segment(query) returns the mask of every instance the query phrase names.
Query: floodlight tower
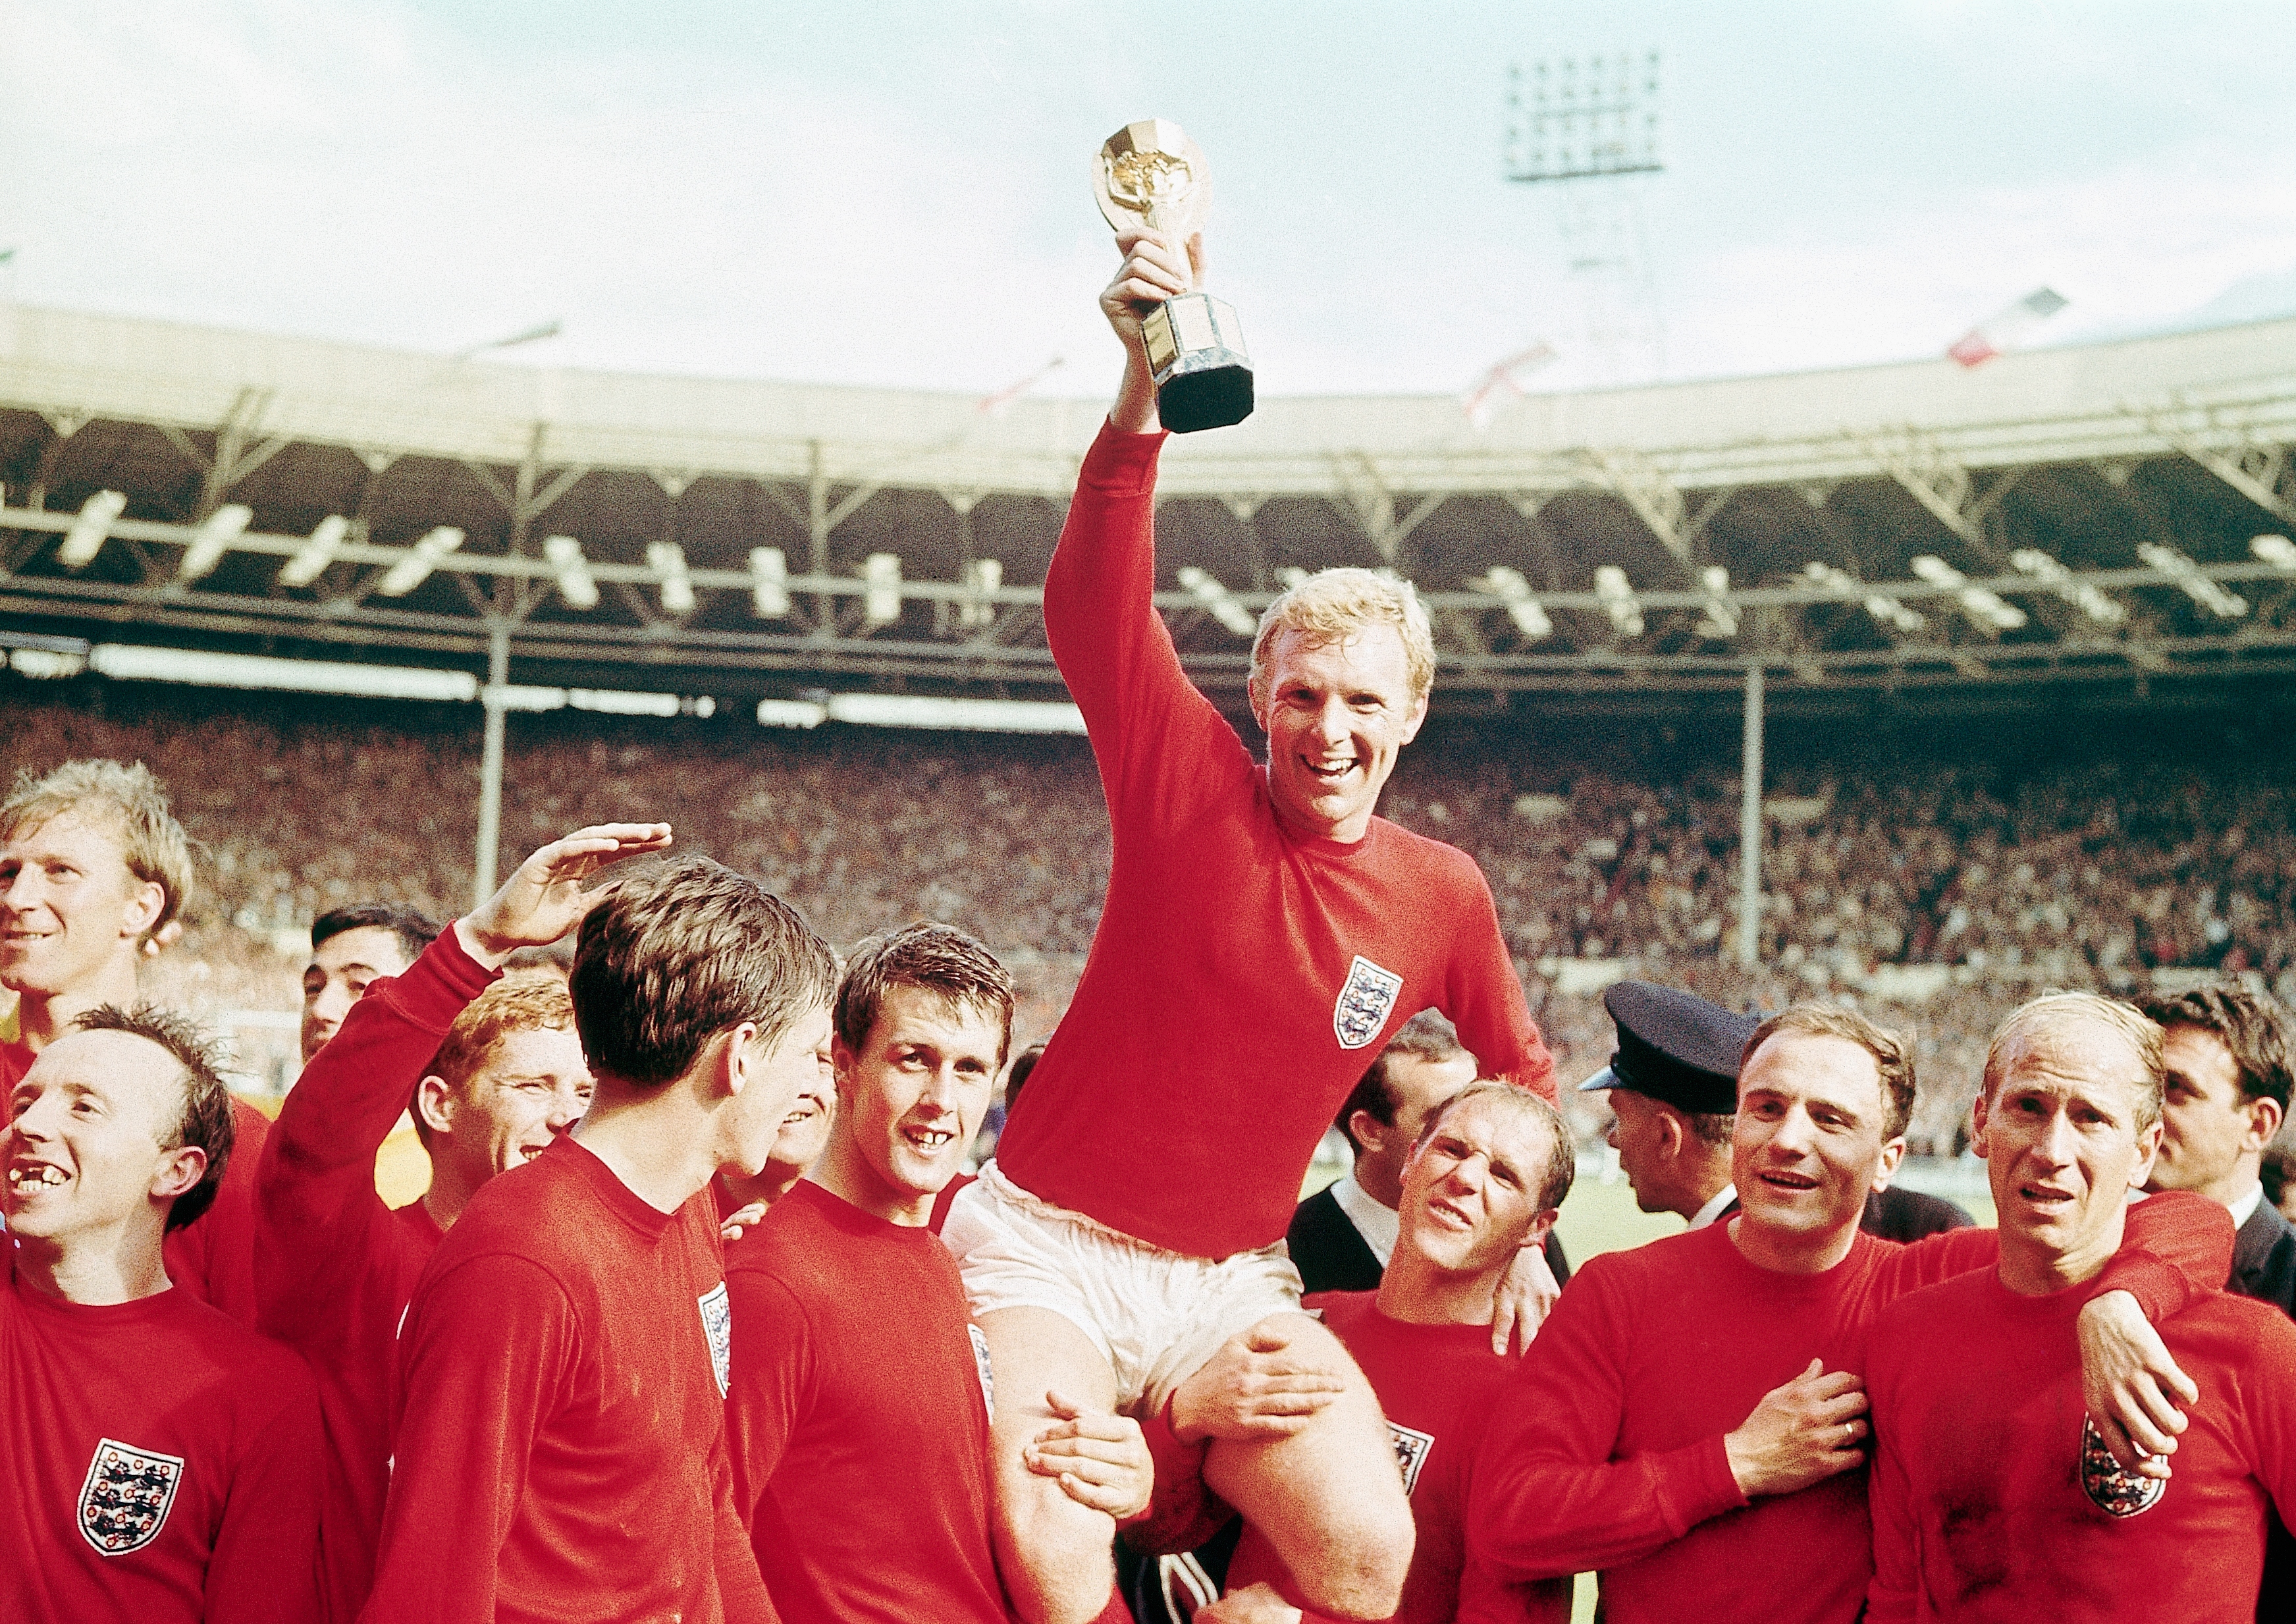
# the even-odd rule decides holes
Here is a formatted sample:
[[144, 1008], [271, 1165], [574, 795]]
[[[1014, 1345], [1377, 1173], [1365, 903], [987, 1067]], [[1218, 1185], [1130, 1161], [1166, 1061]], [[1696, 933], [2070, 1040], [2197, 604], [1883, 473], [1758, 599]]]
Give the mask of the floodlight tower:
[[1546, 186], [1555, 203], [1558, 235], [1584, 316], [1583, 349], [1593, 381], [1612, 384], [1656, 377], [1664, 368], [1664, 334], [1657, 307], [1640, 198], [1633, 177], [1662, 171], [1658, 145], [1660, 56], [1654, 50], [1637, 59], [1628, 53], [1546, 59], [1510, 67], [1503, 168], [1509, 182]]

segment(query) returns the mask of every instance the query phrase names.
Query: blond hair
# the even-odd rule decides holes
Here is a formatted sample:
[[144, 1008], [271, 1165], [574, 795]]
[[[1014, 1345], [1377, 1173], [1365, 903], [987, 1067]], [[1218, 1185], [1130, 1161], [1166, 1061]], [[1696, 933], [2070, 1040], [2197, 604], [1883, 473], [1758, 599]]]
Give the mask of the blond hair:
[[0, 806], [0, 841], [11, 841], [64, 816], [102, 822], [119, 839], [125, 865], [138, 882], [159, 883], [163, 892], [162, 908], [145, 934], [146, 939], [182, 915], [193, 890], [192, 841], [171, 813], [166, 789], [144, 764], [101, 759], [70, 760], [40, 777], [20, 768], [12, 791]]
[[1380, 572], [1349, 567], [1327, 569], [1309, 576], [1280, 595], [1262, 614], [1251, 652], [1250, 686], [1255, 702], [1262, 701], [1270, 655], [1278, 633], [1288, 628], [1312, 643], [1346, 642], [1373, 625], [1394, 627], [1404, 644], [1411, 699], [1414, 703], [1431, 691], [1436, 662], [1431, 623], [1411, 582]]
[[1991, 1037], [1984, 1062], [1983, 1093], [1989, 1103], [2007, 1070], [2033, 1043], [2071, 1027], [2095, 1022], [2118, 1034], [2128, 1044], [2141, 1063], [2135, 1103], [2136, 1126], [2140, 1131], [2161, 1118], [2165, 1085], [2162, 1027], [2133, 1005], [2091, 992], [2052, 991], [2028, 1001], [2012, 1013]]

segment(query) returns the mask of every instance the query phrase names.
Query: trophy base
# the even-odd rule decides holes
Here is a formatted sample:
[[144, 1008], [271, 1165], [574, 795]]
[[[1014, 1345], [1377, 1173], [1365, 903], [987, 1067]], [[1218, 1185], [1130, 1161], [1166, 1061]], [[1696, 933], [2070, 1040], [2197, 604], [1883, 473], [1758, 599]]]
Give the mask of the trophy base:
[[1207, 365], [1194, 370], [1174, 372], [1160, 383], [1158, 392], [1159, 413], [1162, 427], [1176, 434], [1233, 425], [1246, 419], [1254, 409], [1254, 378], [1250, 366], [1231, 357], [1225, 361], [1206, 355]]
[[1181, 434], [1231, 425], [1249, 417], [1254, 407], [1253, 374], [1234, 308], [1205, 294], [1192, 293], [1173, 298], [1149, 316], [1142, 329], [1158, 390], [1160, 417], [1165, 429]]

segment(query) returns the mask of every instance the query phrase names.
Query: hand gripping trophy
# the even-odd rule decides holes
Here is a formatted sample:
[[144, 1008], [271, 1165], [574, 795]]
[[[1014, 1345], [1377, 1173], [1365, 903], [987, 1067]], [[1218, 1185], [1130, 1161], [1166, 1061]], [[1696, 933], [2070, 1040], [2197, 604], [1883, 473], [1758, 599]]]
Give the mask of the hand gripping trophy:
[[[1200, 291], [1174, 297], [1144, 319], [1143, 334], [1158, 392], [1159, 413], [1163, 427], [1179, 434], [1234, 424], [1250, 415], [1254, 406], [1252, 373], [1237, 316], [1231, 306]], [[1144, 226], [1163, 235], [1186, 267], [1188, 242], [1200, 229], [1210, 201], [1210, 173], [1203, 153], [1175, 123], [1150, 119], [1128, 125], [1103, 144], [1095, 163], [1095, 191], [1103, 215], [1117, 231]]]

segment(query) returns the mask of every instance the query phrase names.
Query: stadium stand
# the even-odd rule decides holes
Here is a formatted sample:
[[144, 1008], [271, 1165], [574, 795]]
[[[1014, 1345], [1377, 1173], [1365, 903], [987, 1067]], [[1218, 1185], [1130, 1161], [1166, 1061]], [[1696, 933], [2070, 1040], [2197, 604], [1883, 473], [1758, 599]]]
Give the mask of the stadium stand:
[[[2116, 720], [1779, 726], [1771, 789], [1763, 974], [1751, 979], [1726, 959], [1734, 902], [1737, 789], [1730, 740], [1658, 722], [1439, 723], [1403, 759], [1383, 808], [1398, 821], [1467, 849], [1485, 869], [1534, 1006], [1568, 1077], [1592, 1071], [1608, 1057], [1601, 987], [1621, 974], [1666, 980], [1732, 1005], [1818, 992], [1859, 999], [1917, 1031], [1924, 1089], [1912, 1133], [1917, 1151], [1953, 1152], [1989, 1028], [2021, 996], [2055, 985], [2121, 991], [2228, 972], [2296, 996], [2296, 858], [2291, 766], [2267, 749], [2272, 718], [2202, 713], [2145, 737]], [[505, 767], [504, 860], [564, 827], [652, 811], [676, 824], [682, 843], [755, 873], [840, 945], [909, 918], [940, 918], [980, 935], [1016, 969], [1023, 1041], [1047, 1032], [1081, 969], [1107, 880], [1107, 818], [1083, 740], [828, 727], [805, 734], [759, 728], [742, 718], [636, 721], [563, 714], [516, 721]], [[185, 939], [153, 968], [173, 996], [201, 1010], [290, 1009], [314, 914], [355, 898], [389, 894], [446, 917], [469, 906], [479, 755], [467, 709], [321, 699], [267, 699], [82, 681], [66, 688], [0, 677], [12, 768], [96, 754], [147, 760], [171, 786], [185, 824], [207, 849]], [[1599, 1133], [1598, 1109], [1573, 1123], [1584, 1136]]]

